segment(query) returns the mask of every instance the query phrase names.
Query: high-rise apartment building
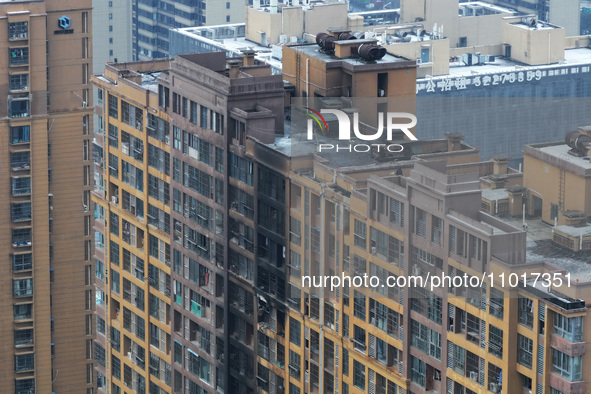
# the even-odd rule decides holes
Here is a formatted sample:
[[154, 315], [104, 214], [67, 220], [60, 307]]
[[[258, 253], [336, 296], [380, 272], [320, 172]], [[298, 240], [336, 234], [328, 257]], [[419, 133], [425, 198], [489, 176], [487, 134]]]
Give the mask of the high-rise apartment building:
[[[172, 389], [176, 392], [255, 392], [257, 385], [254, 365], [256, 344], [254, 307], [255, 301], [256, 256], [261, 255], [274, 264], [280, 264], [285, 246], [283, 229], [271, 218], [285, 215], [284, 201], [277, 195], [282, 179], [259, 201], [260, 216], [255, 216], [254, 198], [256, 194], [255, 162], [246, 150], [246, 136], [250, 135], [268, 143], [274, 141], [276, 131], [282, 131], [284, 94], [281, 76], [272, 74], [268, 65], [255, 65], [251, 55], [228, 63], [223, 53], [177, 56], [173, 61], [147, 62], [108, 65], [104, 75], [94, 79], [99, 94], [104, 130], [96, 137], [95, 206], [97, 245], [97, 293], [104, 294], [105, 306], [97, 307], [97, 345], [106, 358], [96, 362], [98, 372], [113, 391], [131, 389], [137, 392]], [[277, 273], [261, 270], [269, 281], [278, 281], [275, 289], [284, 288], [283, 278], [277, 279]], [[273, 171], [268, 168], [263, 179], [271, 178]], [[263, 221], [265, 229], [259, 229], [256, 221]]]
[[147, 0], [132, 0], [132, 27], [133, 59], [138, 60], [167, 57], [169, 53], [169, 29], [176, 28], [243, 22], [245, 13], [246, 4], [245, 0], [198, 0], [194, 1], [186, 0], [169, 0], [165, 1]]
[[101, 1], [95, 0], [93, 3], [93, 36], [98, 38], [93, 43], [93, 70], [102, 71], [106, 62], [120, 62], [132, 60], [132, 26], [131, 22], [132, 16], [132, 0], [114, 1], [110, 0], [106, 1]]
[[158, 93], [156, 81], [161, 71], [169, 69], [169, 61], [146, 63], [135, 70], [108, 65], [103, 76], [93, 78], [99, 97], [97, 115], [99, 122], [95, 129], [94, 148], [94, 191], [92, 197], [95, 215], [95, 281], [97, 295], [96, 318], [95, 363], [99, 385], [104, 390], [113, 392], [166, 393], [171, 383], [170, 266], [170, 171], [170, 125], [168, 115], [158, 107]]
[[[481, 211], [479, 172], [485, 167], [460, 162], [448, 166], [436, 156], [424, 161], [348, 167], [333, 157], [312, 160], [289, 174], [291, 195], [288, 328], [285, 349], [287, 368], [282, 370], [273, 357], [263, 353], [257, 373], [260, 380], [265, 380], [269, 369], [283, 374], [290, 393], [312, 392], [447, 393], [515, 393], [523, 390], [541, 393], [584, 392], [586, 386], [582, 374], [590, 357], [578, 345], [585, 341], [584, 325], [589, 324], [584, 301], [590, 299], [584, 283], [552, 289], [534, 283], [536, 273], [555, 274], [566, 280], [564, 269], [574, 262], [581, 270], [576, 277], [587, 282], [586, 256], [550, 249], [544, 253], [539, 246], [526, 248], [526, 233]], [[481, 275], [483, 271], [500, 275], [476, 287], [453, 286], [444, 288], [367, 286], [356, 288], [340, 287], [333, 292], [321, 291], [303, 282], [302, 276], [349, 275], [401, 278], [449, 275], [453, 278]], [[502, 272], [505, 278], [528, 277], [523, 286], [514, 286], [500, 280]], [[440, 159], [453, 157], [454, 152], [438, 154]]]
[[91, 1], [13, 1], [0, 3], [0, 85], [3, 93], [0, 99], [0, 161], [3, 167], [0, 212], [4, 224], [0, 233], [1, 296], [0, 306], [3, 316], [0, 333], [3, 349], [0, 360], [3, 366], [0, 382], [3, 391], [16, 393], [93, 392], [92, 316], [95, 294], [91, 279], [92, 242], [90, 199], [92, 184], [90, 138], [90, 73], [92, 62], [91, 33]]
[[[247, 51], [242, 58], [226, 59], [224, 53], [182, 55], [166, 61], [111, 64], [94, 81], [99, 91], [103, 131], [97, 136], [95, 178], [97, 293], [106, 306], [97, 306], [97, 344], [104, 361], [96, 362], [101, 384], [114, 392], [235, 393], [410, 393], [443, 392], [451, 394], [536, 392], [556, 394], [585, 392], [582, 370], [591, 361], [585, 349], [589, 272], [582, 254], [562, 259], [561, 253], [490, 213], [496, 190], [481, 194], [481, 184], [496, 188], [506, 181], [517, 199], [516, 173], [506, 170], [507, 157], [478, 164], [478, 150], [465, 145], [458, 134], [450, 134], [447, 140], [404, 142], [405, 151], [395, 162], [371, 153], [318, 154], [313, 141], [294, 141], [296, 121], [284, 123], [284, 106], [290, 95], [315, 97], [362, 96], [374, 99], [393, 95], [413, 99], [415, 65], [403, 59], [384, 57], [376, 61], [356, 58], [352, 42], [336, 40], [333, 53], [315, 45], [285, 48], [286, 83]], [[314, 288], [302, 276], [374, 275], [382, 279], [447, 275], [451, 278], [482, 277], [483, 272], [496, 274], [477, 286], [341, 286], [330, 292]], [[554, 286], [551, 290], [533, 281], [537, 273], [565, 280], [573, 262], [581, 267], [570, 287]], [[337, 109], [350, 99], [334, 99], [329, 102]]]

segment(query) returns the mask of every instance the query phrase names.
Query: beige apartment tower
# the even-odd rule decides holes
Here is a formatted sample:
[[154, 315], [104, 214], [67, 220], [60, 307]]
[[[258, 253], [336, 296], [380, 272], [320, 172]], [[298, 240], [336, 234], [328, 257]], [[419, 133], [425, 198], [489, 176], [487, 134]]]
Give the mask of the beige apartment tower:
[[3, 366], [0, 382], [1, 392], [22, 393], [93, 393], [92, 348], [94, 290], [91, 286], [91, 238], [89, 120], [89, 79], [91, 64], [91, 0], [72, 1], [58, 0], [52, 2], [34, 1], [0, 2], [0, 156], [1, 175], [0, 202], [0, 218], [3, 224], [0, 234], [0, 280], [2, 321], [0, 325], [0, 362]]

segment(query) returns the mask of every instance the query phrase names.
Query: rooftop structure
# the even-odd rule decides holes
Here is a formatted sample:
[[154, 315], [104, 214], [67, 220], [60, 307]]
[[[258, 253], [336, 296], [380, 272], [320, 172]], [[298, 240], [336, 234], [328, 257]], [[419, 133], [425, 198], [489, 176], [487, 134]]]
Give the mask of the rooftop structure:
[[538, 1], [528, 2], [516, 2], [509, 0], [491, 0], [491, 2], [500, 6], [510, 8], [522, 13], [532, 14], [541, 20], [565, 27], [568, 36], [577, 36], [581, 34], [580, 28], [581, 14], [581, 1], [579, 0], [565, 2], [558, 0], [554, 0], [543, 2]]

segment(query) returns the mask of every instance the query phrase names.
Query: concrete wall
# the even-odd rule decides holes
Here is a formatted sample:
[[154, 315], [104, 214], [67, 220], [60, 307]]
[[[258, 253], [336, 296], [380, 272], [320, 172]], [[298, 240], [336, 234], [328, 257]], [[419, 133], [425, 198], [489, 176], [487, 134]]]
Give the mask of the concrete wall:
[[[243, 21], [245, 17], [245, 13], [247, 2], [244, 0], [220, 0], [212, 2], [207, 2], [207, 7], [205, 10], [206, 23], [203, 25], [211, 26], [229, 23], [238, 23]], [[226, 3], [230, 2], [230, 7], [227, 9]], [[231, 17], [228, 22], [227, 16]]]
[[580, 0], [549, 0], [549, 21], [554, 24], [565, 28], [565, 34], [568, 36], [576, 36], [580, 34]]
[[515, 60], [522, 62], [529, 65], [537, 65], [557, 63], [564, 60], [564, 54], [565, 32], [564, 28], [546, 28], [534, 30], [522, 24], [506, 24], [504, 29], [503, 40], [506, 43], [511, 45], [511, 57]]
[[345, 3], [336, 3], [317, 5], [305, 11], [302, 7], [283, 7], [280, 13], [274, 14], [268, 13], [261, 9], [257, 10], [251, 7], [246, 8], [245, 23], [246, 21], [246, 38], [250, 40], [267, 46], [267, 42], [261, 42], [262, 31], [268, 40], [269, 45], [280, 43], [280, 35], [286, 35], [288, 40], [291, 36], [297, 36], [300, 40], [303, 36], [304, 32], [314, 36], [318, 33], [333, 29], [345, 30], [349, 28], [356, 30], [361, 29], [364, 23], [357, 18], [349, 18], [347, 14], [349, 6]]
[[450, 44], [453, 48], [457, 45], [458, 37], [458, 18], [459, 0], [426, 0], [422, 2], [414, 0], [401, 0], [401, 12], [400, 23], [407, 23], [422, 22], [427, 30], [431, 30], [435, 22], [439, 27], [443, 26], [444, 30], [443, 35], [450, 39]]
[[279, 42], [279, 36], [281, 29], [281, 14], [268, 14], [261, 10], [256, 10], [250, 7], [246, 8], [245, 20], [246, 26], [245, 37], [249, 40], [266, 45], [266, 43], [261, 43], [262, 31], [269, 39], [270, 45]]
[[[476, 46], [501, 44], [503, 39], [503, 28], [505, 24], [513, 21], [518, 22], [519, 18], [504, 19], [511, 14], [492, 14], [490, 15], [486, 15], [462, 17], [458, 18], [458, 37], [467, 37], [467, 46]], [[456, 46], [454, 42], [452, 42], [452, 46]]]
[[[588, 177], [583, 177], [572, 172], [561, 168], [558, 163], [554, 164], [542, 159], [542, 157], [534, 157], [533, 154], [527, 154], [532, 149], [526, 147], [524, 158], [524, 186], [532, 190], [532, 193], [542, 198], [543, 203], [542, 208], [542, 220], [546, 222], [554, 224], [554, 220], [551, 216], [551, 204], [559, 205], [558, 225], [567, 224], [565, 219], [561, 212], [567, 210], [578, 210], [584, 212], [587, 216], [591, 215], [591, 179]], [[561, 170], [562, 172], [563, 185], [561, 188]], [[561, 198], [561, 189], [565, 190], [564, 191]]]
[[450, 56], [449, 39], [437, 40], [421, 41], [405, 43], [398, 43], [384, 46], [391, 55], [404, 57], [411, 60], [416, 60], [421, 58], [421, 49], [426, 48], [430, 49], [430, 62], [420, 64], [418, 72], [420, 76], [423, 69], [430, 69], [425, 74], [434, 75], [447, 75], [449, 72], [449, 58]]

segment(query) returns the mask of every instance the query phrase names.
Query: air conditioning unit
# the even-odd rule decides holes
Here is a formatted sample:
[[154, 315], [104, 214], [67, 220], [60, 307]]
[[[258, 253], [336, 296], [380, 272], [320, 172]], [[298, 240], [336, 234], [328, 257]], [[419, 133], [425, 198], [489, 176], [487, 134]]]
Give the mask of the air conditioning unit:
[[450, 324], [449, 326], [449, 330], [448, 331], [456, 333], [455, 332], [455, 326], [454, 324]]
[[478, 373], [474, 371], [471, 371], [469, 374], [469, 378], [474, 381], [477, 382], [478, 382]]
[[412, 274], [416, 276], [418, 276], [422, 274], [422, 270], [420, 266], [416, 264], [412, 266]]
[[489, 385], [489, 391], [493, 392], [494, 393], [498, 393], [500, 391], [498, 383], [491, 382]]

